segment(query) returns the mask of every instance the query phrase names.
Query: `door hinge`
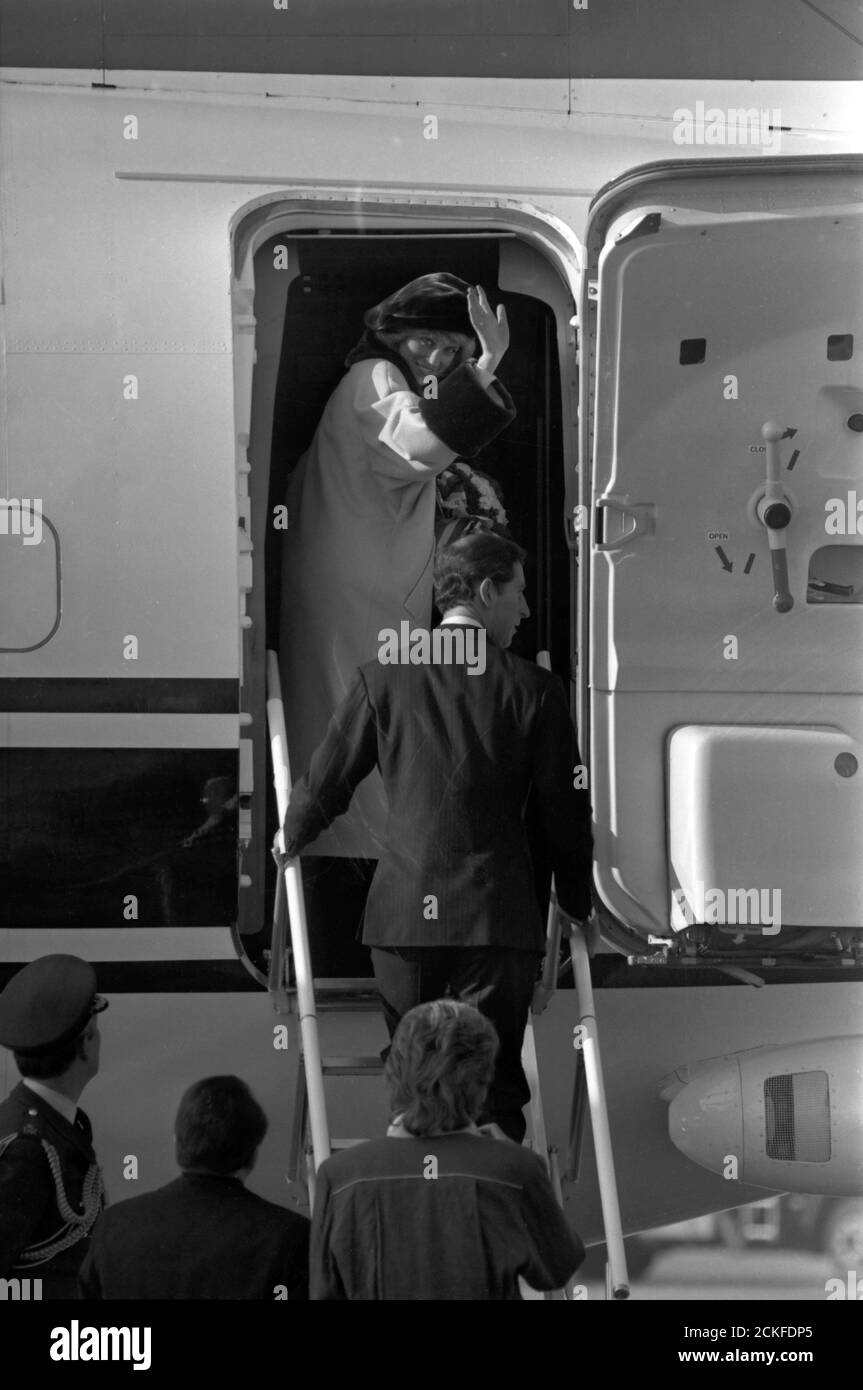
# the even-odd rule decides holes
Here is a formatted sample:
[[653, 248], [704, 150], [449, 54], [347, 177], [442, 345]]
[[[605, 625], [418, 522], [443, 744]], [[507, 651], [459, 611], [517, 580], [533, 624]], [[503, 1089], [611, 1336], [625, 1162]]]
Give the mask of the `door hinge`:
[[254, 786], [253, 758], [254, 752], [253, 740], [241, 738], [239, 742], [238, 816], [238, 838], [243, 845], [248, 845], [252, 838], [252, 797]]

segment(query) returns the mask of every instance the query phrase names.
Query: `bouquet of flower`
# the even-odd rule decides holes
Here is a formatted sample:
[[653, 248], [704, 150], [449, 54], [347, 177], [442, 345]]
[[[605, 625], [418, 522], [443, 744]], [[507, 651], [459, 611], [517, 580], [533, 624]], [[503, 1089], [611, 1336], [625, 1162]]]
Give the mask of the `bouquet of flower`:
[[472, 468], [462, 460], [457, 459], [439, 474], [436, 480], [437, 496], [437, 530], [439, 540], [443, 538], [448, 542], [467, 532], [482, 528], [506, 533], [508, 521], [499, 484], [492, 478]]

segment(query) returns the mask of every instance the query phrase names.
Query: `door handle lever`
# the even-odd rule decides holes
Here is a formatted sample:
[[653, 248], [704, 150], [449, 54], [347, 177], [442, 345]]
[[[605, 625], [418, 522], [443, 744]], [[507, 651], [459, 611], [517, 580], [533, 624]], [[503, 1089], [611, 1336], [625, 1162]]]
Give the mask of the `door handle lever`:
[[771, 561], [774, 593], [772, 603], [777, 612], [784, 613], [790, 611], [795, 602], [789, 590], [786, 543], [786, 530], [793, 516], [792, 506], [782, 490], [779, 480], [779, 441], [785, 436], [781, 426], [769, 420], [762, 427], [761, 433], [766, 445], [766, 470], [765, 489], [755, 508], [757, 517], [767, 530]]

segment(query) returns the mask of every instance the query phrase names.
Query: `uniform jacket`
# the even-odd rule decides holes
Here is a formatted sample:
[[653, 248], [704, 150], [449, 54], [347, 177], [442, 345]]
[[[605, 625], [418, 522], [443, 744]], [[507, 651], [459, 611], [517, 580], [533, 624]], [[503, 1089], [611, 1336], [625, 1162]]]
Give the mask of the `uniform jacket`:
[[[510, 396], [499, 382], [486, 391], [466, 363], [441, 380], [437, 400], [425, 400], [393, 361], [379, 357], [354, 362], [329, 400], [309, 450], [297, 466], [287, 494], [288, 528], [284, 536], [280, 647], [280, 663], [291, 765], [296, 773], [306, 769], [328, 721], [350, 685], [356, 668], [376, 656], [379, 630], [407, 620], [429, 628], [431, 621], [437, 475], [459, 455], [473, 456], [516, 415]], [[363, 789], [349, 817], [316, 847], [316, 853], [378, 857], [385, 813], [379, 783], [373, 778]]]
[[81, 1295], [91, 1299], [188, 1299], [275, 1300], [282, 1285], [289, 1300], [307, 1299], [309, 1220], [250, 1193], [236, 1177], [185, 1173], [153, 1192], [125, 1200], [107, 1209], [97, 1223], [91, 1248], [80, 1275]]
[[67, 1220], [59, 1213], [57, 1191], [42, 1140], [54, 1147], [59, 1159], [63, 1185], [70, 1206], [75, 1213], [82, 1211], [82, 1195], [87, 1174], [96, 1162], [89, 1119], [79, 1109], [76, 1124], [70, 1124], [52, 1106], [21, 1083], [17, 1085], [0, 1107], [0, 1277], [42, 1279], [42, 1299], [77, 1298], [77, 1274], [90, 1242], [87, 1235], [49, 1259], [22, 1260], [22, 1251], [50, 1243], [68, 1229]]
[[363, 941], [372, 946], [499, 946], [543, 951], [545, 930], [538, 906], [523, 811], [532, 785], [562, 909], [581, 919], [589, 914], [592, 855], [588, 793], [573, 789], [573, 769], [580, 760], [562, 686], [556, 676], [487, 641], [485, 671], [470, 673], [465, 664], [383, 665], [373, 661], [359, 670], [305, 776], [294, 789], [284, 827], [288, 854], [297, 853], [347, 807], [354, 789], [376, 765], [380, 770], [389, 808], [384, 847], [367, 899]]

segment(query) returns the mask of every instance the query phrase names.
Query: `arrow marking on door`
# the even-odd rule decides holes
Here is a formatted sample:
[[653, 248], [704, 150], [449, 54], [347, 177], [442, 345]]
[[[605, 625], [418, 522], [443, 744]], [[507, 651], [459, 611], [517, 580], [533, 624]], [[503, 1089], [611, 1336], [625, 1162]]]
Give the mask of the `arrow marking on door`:
[[733, 563], [729, 561], [722, 547], [720, 546], [713, 547], [721, 560], [723, 569], [727, 572], [732, 572], [733, 568]]
[[744, 574], [749, 574], [755, 559], [756, 558], [755, 553], [750, 553], [748, 558], [744, 567]]
[[800, 455], [800, 450], [794, 450], [789, 461], [787, 465], [787, 469], [789, 470], [793, 469]]
[[793, 438], [796, 434], [798, 432], [796, 428], [787, 428], [780, 437], [781, 439], [789, 438]]

